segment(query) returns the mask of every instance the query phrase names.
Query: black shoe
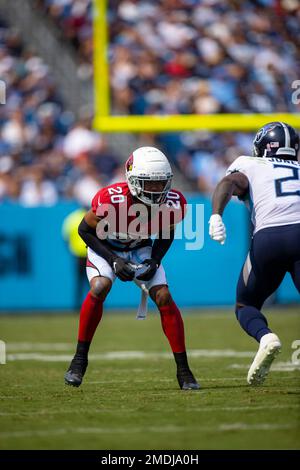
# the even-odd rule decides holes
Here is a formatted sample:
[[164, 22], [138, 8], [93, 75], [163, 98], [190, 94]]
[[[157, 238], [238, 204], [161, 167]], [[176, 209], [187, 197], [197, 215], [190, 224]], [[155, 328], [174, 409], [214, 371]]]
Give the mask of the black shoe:
[[69, 368], [64, 377], [65, 381], [65, 384], [73, 386], [78, 387], [80, 386], [88, 364], [88, 362], [87, 358], [80, 356], [79, 356], [75, 354], [75, 355], [69, 367]]
[[177, 378], [179, 385], [182, 390], [196, 390], [200, 389], [200, 385], [199, 385], [190, 369], [177, 369]]

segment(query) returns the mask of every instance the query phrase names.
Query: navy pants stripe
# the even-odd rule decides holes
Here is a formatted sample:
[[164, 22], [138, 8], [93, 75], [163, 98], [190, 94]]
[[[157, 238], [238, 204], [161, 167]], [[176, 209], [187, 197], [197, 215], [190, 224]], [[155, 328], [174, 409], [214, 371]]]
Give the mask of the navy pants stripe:
[[240, 304], [253, 306], [260, 310], [264, 302], [279, 286], [288, 271], [291, 275], [294, 283], [300, 294], [300, 224], [294, 224], [263, 229], [254, 235], [251, 245], [249, 253], [244, 266], [241, 271], [237, 287], [237, 303]]

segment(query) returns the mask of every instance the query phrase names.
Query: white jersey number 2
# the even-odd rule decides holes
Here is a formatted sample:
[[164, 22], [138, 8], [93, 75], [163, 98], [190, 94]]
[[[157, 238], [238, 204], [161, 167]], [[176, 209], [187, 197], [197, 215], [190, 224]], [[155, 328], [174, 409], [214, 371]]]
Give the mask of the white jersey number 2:
[[283, 183], [287, 181], [298, 180], [300, 179], [300, 170], [297, 168], [290, 166], [278, 164], [274, 164], [273, 166], [275, 169], [278, 168], [282, 168], [291, 170], [292, 175], [291, 176], [275, 179], [275, 189], [276, 195], [277, 197], [294, 196], [300, 196], [300, 190], [290, 191], [284, 191], [282, 184]]

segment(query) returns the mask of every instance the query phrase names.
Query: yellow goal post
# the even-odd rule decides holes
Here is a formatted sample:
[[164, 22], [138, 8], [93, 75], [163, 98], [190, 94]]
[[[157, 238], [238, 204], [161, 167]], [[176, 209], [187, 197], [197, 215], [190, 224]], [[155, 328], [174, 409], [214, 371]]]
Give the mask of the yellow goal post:
[[95, 104], [94, 123], [94, 128], [101, 132], [171, 132], [208, 130], [209, 131], [255, 131], [266, 123], [272, 121], [282, 121], [288, 123], [295, 128], [300, 129], [300, 113], [295, 114], [287, 113], [254, 114], [231, 114], [179, 115], [125, 115], [119, 116], [110, 114], [110, 96], [108, 50], [108, 27], [107, 16], [108, 0], [93, 0], [93, 30], [94, 52], [94, 100]]

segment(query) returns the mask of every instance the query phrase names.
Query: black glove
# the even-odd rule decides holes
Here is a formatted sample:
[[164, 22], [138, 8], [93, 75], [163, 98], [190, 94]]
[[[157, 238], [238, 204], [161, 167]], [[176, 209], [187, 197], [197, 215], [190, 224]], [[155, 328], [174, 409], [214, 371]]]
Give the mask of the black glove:
[[148, 266], [148, 267], [145, 272], [138, 276], [136, 276], [136, 278], [137, 280], [148, 281], [154, 276], [159, 266], [159, 263], [155, 260], [152, 257], [151, 259], [147, 259], [142, 262], [142, 264]]
[[135, 273], [134, 269], [130, 266], [128, 262], [126, 262], [123, 258], [119, 257], [118, 256], [113, 263], [113, 270], [117, 277], [121, 280], [125, 282], [128, 281], [132, 281], [134, 277]]

